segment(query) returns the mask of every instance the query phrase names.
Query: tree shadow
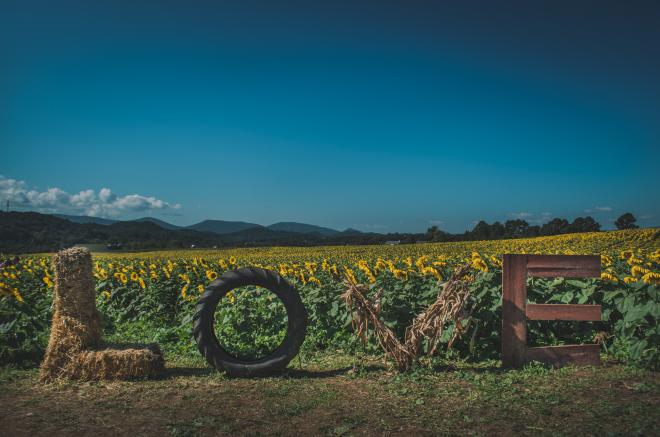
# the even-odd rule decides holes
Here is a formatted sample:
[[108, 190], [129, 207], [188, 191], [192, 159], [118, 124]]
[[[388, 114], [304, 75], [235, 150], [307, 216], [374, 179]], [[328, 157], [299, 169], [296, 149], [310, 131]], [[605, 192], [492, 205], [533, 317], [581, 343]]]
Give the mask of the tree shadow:
[[370, 365], [368, 366], [362, 366], [358, 367], [348, 366], [336, 369], [320, 370], [312, 370], [296, 368], [291, 368], [282, 373], [281, 376], [296, 379], [305, 379], [328, 378], [348, 374], [352, 371], [362, 374], [383, 371], [384, 368], [377, 366]]
[[214, 368], [208, 367], [203, 368], [199, 367], [168, 367], [165, 371], [161, 378], [162, 379], [169, 379], [178, 377], [195, 376], [199, 377], [204, 376], [208, 376], [215, 373], [220, 372]]
[[[386, 369], [378, 366], [361, 366], [357, 368], [350, 366], [340, 368], [323, 370], [311, 370], [302, 368], [288, 368], [283, 371], [266, 376], [252, 377], [239, 377], [226, 375], [230, 379], [246, 379], [276, 377], [294, 379], [311, 379], [330, 378], [348, 374], [353, 371], [360, 374], [381, 372]], [[159, 379], [170, 379], [178, 377], [203, 377], [215, 374], [224, 374], [223, 371], [210, 367], [168, 367]]]
[[501, 367], [496, 365], [490, 366], [457, 366], [450, 364], [434, 364], [427, 368], [434, 372], [445, 373], [451, 373], [465, 371], [472, 373], [490, 373], [497, 374], [506, 372], [506, 370]]

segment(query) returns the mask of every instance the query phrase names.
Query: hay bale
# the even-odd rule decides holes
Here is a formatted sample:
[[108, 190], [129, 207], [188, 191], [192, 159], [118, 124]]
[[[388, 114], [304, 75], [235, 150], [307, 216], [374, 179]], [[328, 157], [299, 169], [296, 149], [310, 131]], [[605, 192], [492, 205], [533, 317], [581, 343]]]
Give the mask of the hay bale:
[[84, 349], [98, 345], [101, 340], [101, 317], [96, 307], [91, 255], [87, 249], [81, 248], [71, 248], [57, 253], [53, 258], [52, 266], [55, 275], [53, 328], [61, 328], [60, 334], [65, 335], [70, 338], [63, 338], [51, 335], [50, 343], [66, 341], [73, 347]]
[[101, 336], [101, 318], [96, 306], [91, 256], [88, 250], [83, 248], [71, 248], [57, 253], [53, 258], [53, 269], [55, 273], [54, 308], [51, 333], [44, 360], [41, 366], [41, 380], [63, 378], [91, 380], [100, 379], [123, 379], [155, 376], [164, 370], [164, 359], [158, 345], [132, 345], [124, 347], [103, 347]]
[[118, 348], [109, 348], [102, 350], [88, 350], [76, 355], [74, 359], [70, 361], [66, 367], [66, 372], [71, 379], [94, 380], [127, 379], [150, 377], [157, 377], [162, 371], [164, 367], [164, 361], [162, 353], [158, 345], [152, 344], [145, 347], [140, 345]]

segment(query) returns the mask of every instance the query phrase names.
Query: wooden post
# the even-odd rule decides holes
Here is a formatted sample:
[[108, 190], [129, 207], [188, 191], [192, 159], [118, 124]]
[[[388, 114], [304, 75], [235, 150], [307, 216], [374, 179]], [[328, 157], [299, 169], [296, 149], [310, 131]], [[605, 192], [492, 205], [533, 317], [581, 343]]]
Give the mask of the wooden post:
[[557, 366], [568, 364], [585, 365], [600, 365], [599, 344], [569, 345], [527, 348], [527, 320], [572, 320], [601, 321], [601, 305], [541, 304], [527, 304], [526, 280], [528, 275], [534, 277], [576, 277], [583, 278], [600, 276], [600, 257], [580, 255], [519, 255], [503, 254], [502, 277], [503, 300], [502, 305], [502, 363], [504, 368], [517, 368], [530, 361], [541, 361]]
[[525, 359], [527, 338], [526, 319], [526, 303], [527, 293], [526, 288], [527, 266], [527, 256], [506, 254], [503, 258], [502, 283], [503, 290], [502, 315], [502, 359], [503, 367], [519, 367], [523, 365]]

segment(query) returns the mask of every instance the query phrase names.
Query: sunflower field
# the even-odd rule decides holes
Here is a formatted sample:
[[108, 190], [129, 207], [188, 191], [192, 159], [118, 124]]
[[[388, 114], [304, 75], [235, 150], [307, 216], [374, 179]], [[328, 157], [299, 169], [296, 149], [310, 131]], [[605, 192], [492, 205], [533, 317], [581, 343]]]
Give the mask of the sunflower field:
[[[459, 328], [464, 333], [451, 349], [443, 347], [437, 352], [444, 358], [476, 360], [499, 358], [501, 315], [501, 254], [508, 253], [568, 254], [596, 254], [601, 256], [602, 273], [600, 279], [528, 279], [528, 300], [538, 303], [601, 304], [604, 318], [601, 322], [528, 322], [530, 346], [598, 342], [608, 358], [656, 369], [660, 368], [660, 291], [660, 228], [649, 229], [576, 234], [528, 239], [384, 246], [287, 247], [93, 254], [98, 306], [103, 316], [105, 336], [111, 340], [159, 342], [169, 356], [195, 358], [198, 354], [191, 333], [195, 303], [207, 285], [227, 270], [251, 266], [278, 271], [299, 290], [309, 314], [309, 327], [302, 353], [327, 349], [372, 353], [378, 351], [375, 343], [363, 345], [353, 336], [350, 315], [339, 296], [345, 289], [347, 280], [370, 285], [372, 290], [383, 289], [382, 316], [385, 323], [401, 337], [413, 318], [434, 300], [440, 286], [458, 264], [469, 263], [471, 267], [471, 312]], [[0, 269], [0, 364], [25, 364], [39, 362], [48, 338], [51, 313], [53, 277], [49, 254], [19, 257], [18, 262]], [[216, 313], [216, 334], [220, 342], [235, 355], [254, 357], [265, 354], [281, 341], [286, 327], [286, 314], [279, 299], [266, 290], [238, 289], [226, 296], [221, 302]], [[445, 344], [455, 326], [445, 332]]]

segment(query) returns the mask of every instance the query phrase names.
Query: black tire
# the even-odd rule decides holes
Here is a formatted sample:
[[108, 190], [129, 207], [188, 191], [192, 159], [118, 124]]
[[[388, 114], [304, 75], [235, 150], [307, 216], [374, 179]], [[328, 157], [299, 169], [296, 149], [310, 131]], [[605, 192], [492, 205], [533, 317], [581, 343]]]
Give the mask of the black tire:
[[[219, 370], [225, 370], [230, 376], [262, 376], [272, 374], [282, 370], [297, 354], [305, 338], [308, 318], [307, 312], [296, 289], [277, 273], [272, 271], [258, 268], [242, 268], [225, 273], [209, 285], [198, 302], [193, 320], [193, 333], [199, 349], [209, 364]], [[227, 352], [220, 344], [215, 334], [214, 327], [214, 316], [216, 308], [219, 302], [230, 290], [247, 285], [253, 285], [265, 288], [277, 295], [284, 305], [287, 312], [288, 321], [287, 332], [283, 342], [267, 356], [254, 361], [241, 360]]]

